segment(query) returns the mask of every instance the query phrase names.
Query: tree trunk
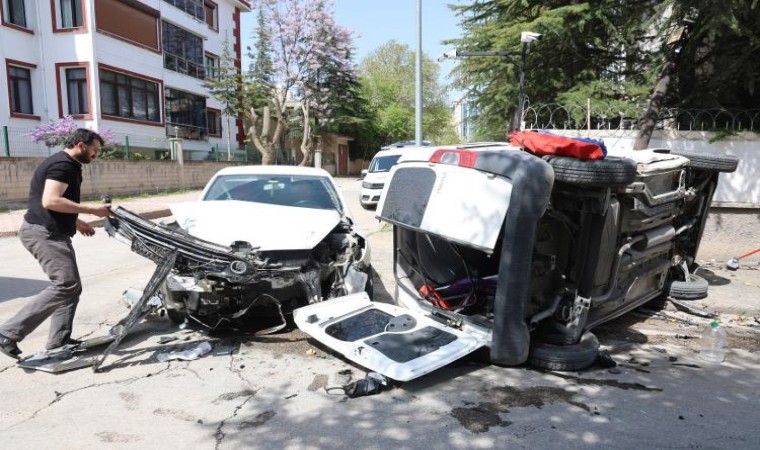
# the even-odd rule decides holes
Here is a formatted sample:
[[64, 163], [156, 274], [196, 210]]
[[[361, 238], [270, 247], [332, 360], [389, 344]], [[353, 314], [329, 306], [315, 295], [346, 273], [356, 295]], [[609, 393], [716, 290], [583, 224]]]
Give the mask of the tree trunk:
[[248, 133], [254, 145], [262, 154], [262, 165], [271, 165], [274, 161], [274, 147], [273, 140], [269, 138], [268, 131], [260, 136], [258, 131], [259, 117], [254, 108], [251, 108], [248, 113], [251, 123]]
[[668, 89], [669, 85], [677, 67], [678, 58], [683, 49], [689, 29], [685, 26], [676, 32], [680, 32], [677, 40], [671, 44], [669, 53], [666, 58], [661, 74], [656, 84], [648, 107], [645, 113], [639, 120], [639, 133], [633, 148], [635, 150], [640, 150], [648, 147]]
[[639, 121], [639, 133], [633, 148], [639, 150], [647, 148], [648, 146], [661, 110], [662, 104], [676, 66], [675, 61], [669, 58], [665, 65], [657, 82], [648, 107], [646, 111]]
[[230, 125], [230, 116], [228, 113], [227, 118], [227, 148], [228, 161], [232, 161], [231, 144], [231, 140], [230, 136], [231, 132]]
[[311, 131], [310, 122], [309, 109], [305, 104], [302, 104], [303, 118], [303, 137], [300, 149], [303, 156], [299, 166], [310, 166], [312, 163], [312, 154]]

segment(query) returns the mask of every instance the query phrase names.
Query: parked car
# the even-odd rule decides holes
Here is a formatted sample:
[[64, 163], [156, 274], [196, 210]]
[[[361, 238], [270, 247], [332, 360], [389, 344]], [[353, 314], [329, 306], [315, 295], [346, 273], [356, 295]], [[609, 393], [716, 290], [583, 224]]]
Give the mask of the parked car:
[[707, 283], [692, 273], [707, 214], [720, 172], [733, 172], [737, 165], [737, 158], [659, 149], [611, 153], [603, 159], [587, 160], [562, 156], [537, 156], [505, 143], [483, 143], [457, 146], [433, 147], [404, 153], [393, 167], [377, 209], [377, 218], [394, 225], [395, 305], [378, 304], [358, 294], [299, 309], [293, 314], [297, 325], [313, 337], [359, 364], [401, 381], [416, 378], [481, 347], [489, 347], [491, 362], [508, 366], [530, 363], [534, 367], [556, 370], [580, 370], [595, 362], [599, 344], [591, 329], [661, 296], [696, 298], [707, 294]]
[[163, 225], [153, 223], [123, 208], [115, 208], [106, 225], [109, 235], [129, 244], [133, 251], [160, 264], [168, 254], [177, 251], [176, 261], [158, 291], [163, 306], [171, 319], [179, 323], [190, 321], [212, 330], [222, 327], [245, 329], [250, 318], [265, 309], [274, 309], [280, 322], [267, 331], [280, 330], [285, 324], [284, 314], [299, 306], [357, 292], [372, 294], [372, 285], [369, 243], [355, 223], [339, 189], [330, 175], [322, 169], [286, 166], [227, 167], [214, 175], [203, 190], [199, 201], [171, 205], [174, 222]]
[[[383, 148], [374, 156], [369, 165], [368, 169], [362, 171], [362, 187], [360, 195], [360, 204], [365, 209], [372, 209], [376, 207], [391, 168], [405, 151], [414, 151], [415, 148], [419, 148], [414, 141], [402, 141]], [[430, 145], [430, 141], [423, 141], [422, 146], [426, 146]]]

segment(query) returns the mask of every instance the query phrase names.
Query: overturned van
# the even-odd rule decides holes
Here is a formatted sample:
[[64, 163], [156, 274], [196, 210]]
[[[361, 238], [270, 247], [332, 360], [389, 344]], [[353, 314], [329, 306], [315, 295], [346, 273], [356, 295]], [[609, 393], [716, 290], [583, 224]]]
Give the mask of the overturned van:
[[481, 347], [489, 347], [491, 362], [508, 366], [524, 364], [554, 370], [579, 370], [594, 363], [599, 344], [591, 329], [662, 295], [693, 299], [708, 294], [705, 281], [692, 273], [707, 213], [720, 173], [735, 171], [738, 162], [734, 157], [659, 150], [628, 151], [609, 154], [603, 159], [587, 160], [561, 156], [539, 156], [505, 143], [484, 143], [430, 148], [404, 154], [393, 169], [377, 210], [377, 218], [394, 225], [395, 306], [374, 303], [361, 294], [301, 308], [294, 315], [298, 327], [356, 362], [400, 381], [413, 379]]

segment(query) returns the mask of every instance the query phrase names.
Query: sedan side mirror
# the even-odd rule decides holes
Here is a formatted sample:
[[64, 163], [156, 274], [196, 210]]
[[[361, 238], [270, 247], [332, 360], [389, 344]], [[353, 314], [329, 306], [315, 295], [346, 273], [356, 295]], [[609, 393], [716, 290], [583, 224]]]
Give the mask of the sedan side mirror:
[[365, 176], [368, 174], [368, 170], [367, 169], [363, 169], [362, 171], [361, 169], [361, 178], [367, 177]]

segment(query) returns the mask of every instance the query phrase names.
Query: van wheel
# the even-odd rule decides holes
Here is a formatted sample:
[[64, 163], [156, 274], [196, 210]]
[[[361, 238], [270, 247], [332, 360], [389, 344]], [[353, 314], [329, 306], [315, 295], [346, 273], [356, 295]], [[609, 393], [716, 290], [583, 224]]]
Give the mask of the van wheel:
[[556, 156], [546, 156], [542, 158], [551, 165], [554, 171], [555, 181], [581, 186], [594, 187], [613, 187], [626, 186], [635, 180], [636, 174], [636, 165], [632, 160], [625, 158], [609, 157], [604, 159], [586, 160], [576, 158]]
[[706, 279], [694, 274], [689, 274], [687, 281], [671, 281], [668, 288], [669, 296], [681, 300], [693, 300], [705, 298], [707, 296], [709, 285]]
[[670, 153], [688, 158], [690, 161], [690, 167], [700, 170], [713, 171], [731, 173], [736, 170], [738, 163], [738, 159], [732, 155], [718, 155], [707, 153], [703, 153], [678, 150], [670, 150]]
[[597, 337], [592, 333], [587, 331], [581, 337], [577, 344], [563, 345], [548, 344], [540, 341], [533, 344], [531, 350], [528, 362], [531, 366], [542, 369], [561, 371], [575, 371], [584, 369], [594, 364], [596, 360], [598, 352], [599, 344]]
[[368, 205], [361, 203], [361, 207], [366, 210], [372, 210], [376, 208], [372, 205]]

